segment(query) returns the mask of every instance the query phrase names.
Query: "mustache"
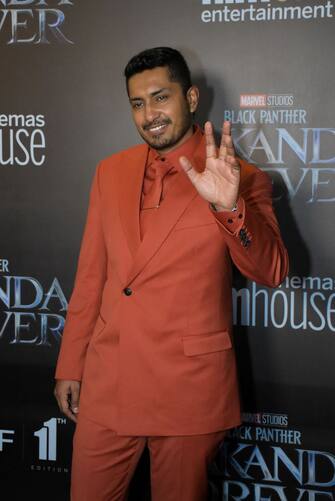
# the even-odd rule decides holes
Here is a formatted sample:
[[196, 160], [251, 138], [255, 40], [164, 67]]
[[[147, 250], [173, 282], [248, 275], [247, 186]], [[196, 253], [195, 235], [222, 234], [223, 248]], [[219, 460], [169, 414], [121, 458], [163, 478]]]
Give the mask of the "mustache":
[[149, 123], [145, 123], [142, 128], [144, 129], [142, 130], [149, 130], [150, 128], [159, 126], [163, 125], [167, 125], [171, 123], [171, 120], [167, 119], [163, 120], [155, 120]]

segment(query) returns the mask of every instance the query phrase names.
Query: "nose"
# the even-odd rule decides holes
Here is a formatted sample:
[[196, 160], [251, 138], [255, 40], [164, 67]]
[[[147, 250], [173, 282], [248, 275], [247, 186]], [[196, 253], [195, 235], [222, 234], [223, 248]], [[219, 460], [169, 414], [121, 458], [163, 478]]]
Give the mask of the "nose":
[[147, 104], [145, 107], [145, 111], [144, 116], [146, 125], [147, 124], [151, 124], [154, 120], [158, 118], [159, 114], [158, 110], [153, 106], [151, 104]]

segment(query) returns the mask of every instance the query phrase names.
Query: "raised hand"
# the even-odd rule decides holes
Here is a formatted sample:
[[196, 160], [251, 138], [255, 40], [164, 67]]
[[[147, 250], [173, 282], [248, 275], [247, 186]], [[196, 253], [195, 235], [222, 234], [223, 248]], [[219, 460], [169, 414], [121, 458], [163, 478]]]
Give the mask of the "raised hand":
[[220, 148], [218, 151], [216, 146], [211, 122], [206, 122], [205, 126], [206, 148], [206, 165], [203, 172], [199, 172], [194, 168], [189, 160], [185, 157], [180, 157], [180, 163], [201, 196], [209, 202], [214, 204], [218, 210], [231, 210], [235, 205], [238, 198], [238, 194], [240, 179], [240, 166], [236, 156], [231, 135], [231, 127], [230, 122], [226, 121], [223, 124]]

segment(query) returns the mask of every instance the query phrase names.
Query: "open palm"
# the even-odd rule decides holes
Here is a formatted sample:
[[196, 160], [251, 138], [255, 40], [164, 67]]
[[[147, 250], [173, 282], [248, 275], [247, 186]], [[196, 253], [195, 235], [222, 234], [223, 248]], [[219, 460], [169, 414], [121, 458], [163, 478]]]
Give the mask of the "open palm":
[[212, 124], [207, 121], [205, 125], [206, 149], [206, 165], [203, 172], [198, 172], [186, 157], [181, 157], [180, 162], [185, 171], [201, 196], [206, 200], [214, 204], [219, 208], [231, 210], [237, 201], [240, 178], [240, 166], [235, 154], [231, 133], [231, 127], [229, 122], [225, 121], [223, 125], [220, 148], [218, 150], [215, 143]]

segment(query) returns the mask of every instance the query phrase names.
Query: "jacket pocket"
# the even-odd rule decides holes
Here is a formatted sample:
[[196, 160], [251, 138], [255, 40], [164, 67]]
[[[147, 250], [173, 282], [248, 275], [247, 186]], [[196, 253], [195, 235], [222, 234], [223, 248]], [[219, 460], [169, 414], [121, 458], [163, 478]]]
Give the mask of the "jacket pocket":
[[183, 346], [184, 354], [187, 356], [192, 356], [226, 350], [232, 348], [231, 340], [228, 331], [220, 331], [207, 334], [186, 336], [182, 337]]

